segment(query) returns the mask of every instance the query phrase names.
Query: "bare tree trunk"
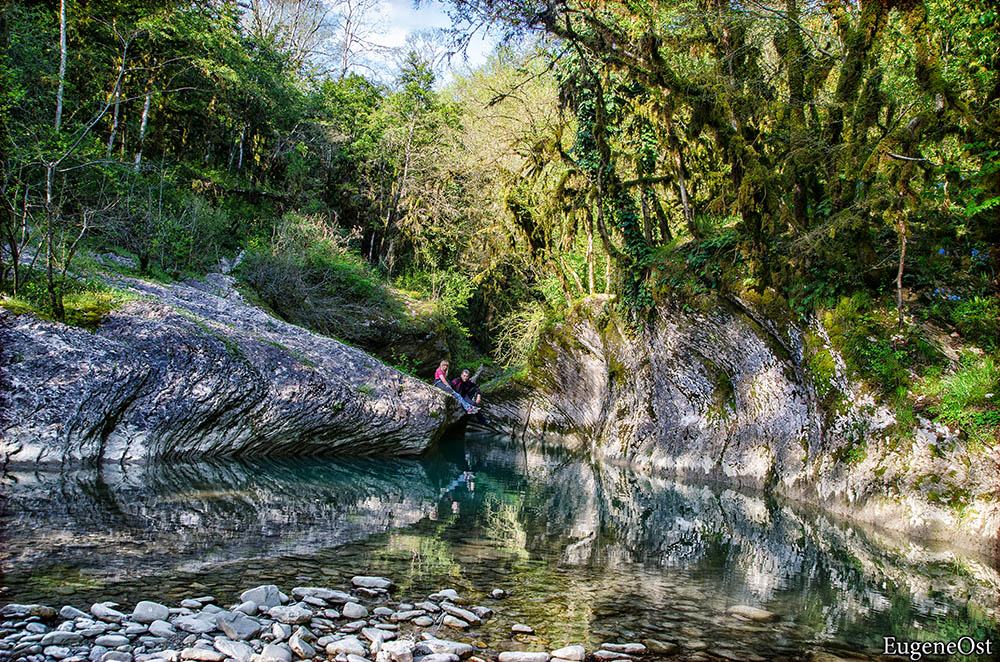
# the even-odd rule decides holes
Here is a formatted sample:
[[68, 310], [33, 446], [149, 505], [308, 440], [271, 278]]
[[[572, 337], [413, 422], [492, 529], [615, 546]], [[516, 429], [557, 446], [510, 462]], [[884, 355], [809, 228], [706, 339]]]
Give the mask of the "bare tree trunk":
[[586, 213], [587, 225], [587, 235], [586, 258], [587, 265], [588, 293], [592, 295], [595, 293], [594, 268], [594, 226], [593, 215], [588, 209]]
[[107, 145], [107, 157], [110, 158], [112, 153], [119, 123], [120, 103], [120, 89], [117, 85], [113, 92], [113, 99], [112, 124]]
[[134, 168], [137, 172], [141, 165], [144, 139], [148, 123], [149, 112], [151, 103], [151, 90], [147, 87], [140, 123], [138, 139], [138, 147], [134, 161]]
[[56, 102], [55, 129], [57, 135], [61, 128], [66, 71], [67, 53], [67, 37], [66, 8], [66, 0], [60, 0], [60, 62], [58, 78], [59, 79]]
[[604, 294], [609, 294], [611, 290], [611, 268], [612, 264], [611, 255], [607, 253], [606, 257], [605, 274], [605, 285]]
[[905, 218], [905, 211], [899, 211], [899, 225], [898, 229], [900, 248], [900, 255], [896, 280], [897, 298], [897, 313], [898, 319], [897, 324], [900, 329], [903, 325], [903, 305], [902, 282], [904, 273], [907, 244], [907, 228]]

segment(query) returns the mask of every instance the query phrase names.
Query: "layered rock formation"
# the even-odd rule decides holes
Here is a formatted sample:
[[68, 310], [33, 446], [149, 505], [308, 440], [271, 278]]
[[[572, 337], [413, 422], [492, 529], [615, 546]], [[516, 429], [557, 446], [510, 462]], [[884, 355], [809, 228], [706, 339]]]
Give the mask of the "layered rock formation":
[[[851, 382], [833, 347], [825, 347], [835, 359], [836, 373], [824, 387], [838, 390], [836, 411], [819, 406], [814, 381], [803, 360], [802, 332], [790, 324], [778, 331], [742, 301], [722, 302], [710, 312], [685, 311], [665, 304], [658, 307], [655, 319], [641, 332], [630, 336], [606, 310], [607, 298], [591, 297], [543, 338], [525, 375], [489, 396], [500, 404], [490, 413], [525, 439], [556, 441], [603, 461], [622, 461], [683, 476], [769, 489], [857, 518], [926, 538], [952, 541], [1000, 557], [1000, 457], [988, 450], [972, 457], [951, 431], [926, 421], [901, 440], [893, 413], [857, 383]], [[826, 335], [819, 325], [808, 331], [821, 341]]]
[[377, 361], [361, 351], [287, 323], [247, 304], [232, 286], [232, 278], [215, 273], [203, 282], [167, 286], [129, 278], [119, 283], [137, 297], [108, 316], [95, 333], [0, 311], [0, 375], [5, 391], [0, 420], [0, 463], [60, 464], [137, 461], [158, 458], [350, 454], [414, 456], [423, 453], [456, 416], [450, 399], [435, 389]]

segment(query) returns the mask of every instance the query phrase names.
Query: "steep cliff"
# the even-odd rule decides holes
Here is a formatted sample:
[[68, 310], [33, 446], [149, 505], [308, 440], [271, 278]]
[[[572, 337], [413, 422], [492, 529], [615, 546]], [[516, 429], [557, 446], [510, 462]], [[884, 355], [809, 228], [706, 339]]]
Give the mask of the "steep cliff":
[[[992, 451], [971, 452], [952, 430], [922, 419], [916, 428], [901, 433], [893, 412], [860, 384], [851, 381], [835, 349], [825, 344], [834, 368], [822, 385], [824, 392], [836, 391], [836, 408], [819, 404], [816, 380], [804, 361], [803, 331], [788, 323], [779, 329], [744, 302], [719, 300], [707, 313], [664, 304], [642, 332], [630, 335], [607, 310], [608, 298], [594, 296], [581, 303], [565, 321], [546, 332], [525, 373], [490, 397], [499, 402], [493, 415], [527, 439], [553, 439], [601, 460], [626, 462], [687, 477], [710, 479], [772, 490], [856, 518], [929, 539], [948, 540], [993, 556], [1000, 556], [1000, 457]], [[814, 341], [827, 338], [819, 322], [807, 330]]]
[[443, 393], [377, 361], [361, 351], [287, 323], [245, 303], [228, 276], [213, 274], [206, 280], [188, 284], [162, 285], [135, 279], [123, 279], [119, 284], [137, 296], [109, 316], [94, 333], [0, 311], [0, 376], [5, 391], [0, 420], [0, 463], [58, 464], [141, 461], [156, 458], [197, 458], [239, 456], [354, 454], [419, 455], [441, 435], [455, 415], [453, 405]]

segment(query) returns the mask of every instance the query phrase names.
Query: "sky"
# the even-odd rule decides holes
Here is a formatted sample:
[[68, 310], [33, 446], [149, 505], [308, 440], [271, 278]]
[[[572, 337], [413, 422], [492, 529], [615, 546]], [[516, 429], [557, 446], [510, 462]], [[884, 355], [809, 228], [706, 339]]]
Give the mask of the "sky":
[[[451, 22], [444, 10], [444, 5], [438, 1], [423, 2], [419, 9], [415, 8], [412, 0], [380, 0], [376, 15], [373, 21], [373, 30], [369, 38], [378, 45], [393, 48], [405, 47], [409, 34], [417, 32], [451, 27]], [[479, 66], [485, 61], [495, 44], [490, 40], [477, 35], [469, 45], [467, 63], [460, 56], [454, 58], [450, 65], [441, 64], [439, 84], [445, 84], [455, 72]], [[390, 58], [384, 58], [380, 63], [387, 69], [391, 70], [393, 66]]]

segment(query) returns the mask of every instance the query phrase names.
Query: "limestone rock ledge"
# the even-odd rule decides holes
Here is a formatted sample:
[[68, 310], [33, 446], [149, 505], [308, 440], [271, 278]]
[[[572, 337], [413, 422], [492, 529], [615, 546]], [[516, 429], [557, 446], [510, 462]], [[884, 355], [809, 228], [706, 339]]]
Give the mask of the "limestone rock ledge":
[[804, 331], [788, 324], [781, 330], [743, 301], [722, 301], [709, 312], [659, 305], [655, 317], [642, 332], [630, 335], [608, 313], [609, 297], [594, 296], [582, 301], [568, 317], [544, 334], [523, 376], [489, 393], [490, 413], [496, 422], [528, 442], [563, 445], [603, 462], [622, 462], [691, 479], [705, 479], [772, 491], [823, 507], [834, 512], [928, 540], [946, 541], [1000, 559], [1000, 452], [989, 448], [972, 455], [954, 431], [925, 419], [900, 439], [895, 413], [863, 385], [852, 381], [836, 351], [826, 343], [836, 365], [826, 389], [836, 389], [838, 405], [833, 411], [820, 405], [815, 380], [803, 358], [803, 335], [824, 341], [827, 335], [819, 323]]
[[118, 283], [138, 296], [108, 316], [95, 332], [0, 312], [0, 464], [36, 464], [123, 463], [165, 458], [189, 458], [352, 454], [410, 456], [422, 454], [457, 416], [456, 408], [443, 393], [382, 363], [359, 350], [284, 322], [246, 303], [227, 276], [212, 274], [203, 282], [166, 285], [128, 278]]

